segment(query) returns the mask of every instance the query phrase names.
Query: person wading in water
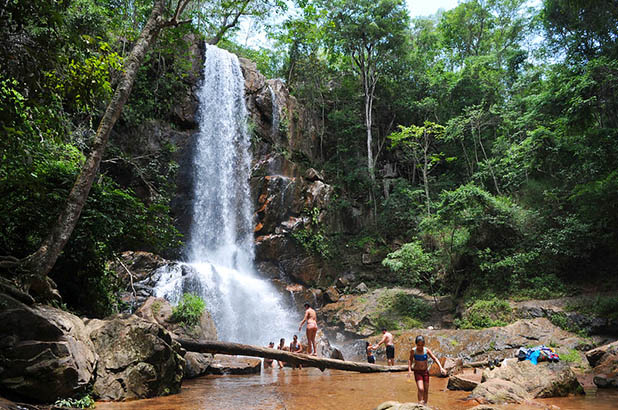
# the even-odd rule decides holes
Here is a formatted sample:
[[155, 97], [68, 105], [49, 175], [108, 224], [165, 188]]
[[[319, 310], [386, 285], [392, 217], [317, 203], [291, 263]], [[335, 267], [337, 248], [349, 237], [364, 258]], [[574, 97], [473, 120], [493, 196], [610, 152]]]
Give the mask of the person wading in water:
[[374, 347], [368, 342], [366, 342], [366, 346], [367, 362], [371, 364], [375, 364], [375, 357], [373, 351], [374, 351]]
[[[281, 337], [279, 346], [277, 348], [278, 350], [289, 351], [289, 349], [286, 345], [285, 347], [285, 339]], [[281, 369], [285, 366], [286, 362], [285, 362], [278, 360], [278, 365], [279, 369]]]
[[308, 349], [307, 354], [317, 356], [317, 350], [315, 340], [318, 328], [317, 323], [317, 316], [315, 310], [307, 303], [304, 304], [305, 309], [305, 313], [304, 317], [299, 326], [299, 331], [301, 330], [304, 323], [306, 322], [306, 334], [308, 342]]
[[[264, 368], [272, 368], [273, 366], [273, 359], [264, 358], [263, 364], [264, 366]], [[274, 342], [270, 342], [268, 346], [267, 347], [271, 349], [274, 349]]]
[[414, 372], [414, 376], [417, 386], [417, 396], [420, 404], [427, 404], [428, 399], [429, 383], [428, 356], [439, 366], [441, 374], [444, 375], [448, 372], [442, 367], [440, 362], [436, 357], [429, 349], [425, 347], [425, 341], [423, 336], [420, 335], [416, 337], [415, 344], [417, 345], [411, 349], [408, 364], [408, 377], [410, 377], [413, 370]]
[[[293, 340], [290, 344], [289, 348], [291, 353], [301, 353], [303, 352], [303, 348], [302, 344], [298, 341], [298, 339], [297, 335], [293, 335]], [[302, 369], [302, 365], [299, 364], [292, 367], [297, 368], [298, 368]]]
[[386, 350], [387, 364], [390, 366], [394, 365], [395, 349], [393, 339], [393, 335], [385, 329], [382, 329], [383, 337], [379, 343], [374, 347], [374, 351], [378, 349], [380, 345], [385, 344]]

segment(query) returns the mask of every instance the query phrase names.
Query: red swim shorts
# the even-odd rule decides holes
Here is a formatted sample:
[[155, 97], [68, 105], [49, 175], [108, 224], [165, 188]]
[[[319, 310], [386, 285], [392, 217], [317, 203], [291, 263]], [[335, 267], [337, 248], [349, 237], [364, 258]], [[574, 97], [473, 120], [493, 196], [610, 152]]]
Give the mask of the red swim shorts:
[[429, 372], [428, 370], [416, 371], [415, 369], [414, 373], [414, 377], [416, 381], [423, 380], [424, 384], [424, 385], [428, 385], [429, 381]]

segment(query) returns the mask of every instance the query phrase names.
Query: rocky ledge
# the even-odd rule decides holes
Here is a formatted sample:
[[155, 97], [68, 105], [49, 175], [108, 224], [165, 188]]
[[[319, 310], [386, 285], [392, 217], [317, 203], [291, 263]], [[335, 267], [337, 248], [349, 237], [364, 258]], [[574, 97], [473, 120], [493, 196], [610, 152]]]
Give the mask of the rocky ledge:
[[542, 362], [535, 365], [528, 360], [520, 361], [516, 359], [507, 359], [501, 362], [501, 366], [491, 370], [487, 369], [483, 371], [481, 382], [471, 393], [470, 398], [483, 403], [497, 404], [508, 403], [520, 403], [534, 398], [563, 397], [573, 393], [583, 393], [583, 390], [573, 370], [565, 363], [556, 363]]
[[[521, 347], [544, 344], [555, 346], [559, 353], [567, 353], [574, 349], [586, 349], [590, 342], [570, 332], [560, 329], [544, 317], [531, 320], [520, 320], [507, 326], [482, 329], [414, 329], [393, 332], [396, 349], [396, 360], [403, 363], [407, 362], [410, 347], [414, 344], [414, 338], [418, 335], [423, 335], [427, 341], [427, 346], [439, 356], [445, 356], [453, 358], [460, 358], [466, 361], [476, 361], [492, 359], [501, 359], [514, 357], [516, 351]], [[376, 343], [381, 336], [373, 336], [367, 339], [372, 343]], [[580, 355], [583, 361], [584, 354], [582, 351]], [[378, 351], [378, 355], [385, 354]]]

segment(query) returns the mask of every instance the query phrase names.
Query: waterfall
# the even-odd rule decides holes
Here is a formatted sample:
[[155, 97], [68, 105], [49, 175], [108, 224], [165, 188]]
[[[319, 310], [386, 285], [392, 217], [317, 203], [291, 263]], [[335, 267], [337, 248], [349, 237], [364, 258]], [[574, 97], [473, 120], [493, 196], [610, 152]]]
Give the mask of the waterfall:
[[273, 89], [272, 85], [269, 85], [269, 89], [271, 98], [272, 122], [271, 135], [276, 141], [279, 134], [280, 118], [279, 107], [276, 94]]
[[237, 56], [208, 44], [205, 57], [203, 83], [198, 93], [199, 105], [198, 117], [199, 126], [193, 162], [194, 200], [190, 236], [186, 251], [188, 263], [168, 265], [160, 270], [154, 295], [168, 299], [176, 305], [184, 292], [195, 292], [203, 298], [214, 319], [221, 340], [263, 345], [270, 341], [276, 342], [280, 337], [291, 337], [297, 315], [287, 310], [279, 294], [270, 283], [258, 277], [254, 265], [253, 214], [249, 183], [251, 162], [250, 139], [247, 127], [247, 112], [244, 96], [244, 81]]

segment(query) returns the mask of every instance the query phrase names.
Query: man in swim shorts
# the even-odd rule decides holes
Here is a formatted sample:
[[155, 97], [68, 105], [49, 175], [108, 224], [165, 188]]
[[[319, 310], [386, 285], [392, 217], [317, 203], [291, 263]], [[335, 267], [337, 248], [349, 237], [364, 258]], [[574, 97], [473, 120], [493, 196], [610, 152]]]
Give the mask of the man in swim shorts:
[[317, 315], [314, 309], [307, 303], [304, 304], [305, 309], [305, 313], [304, 317], [299, 326], [299, 331], [301, 330], [304, 323], [306, 322], [306, 334], [308, 342], [308, 347], [307, 354], [317, 356], [317, 350], [315, 340], [318, 328], [317, 323]]
[[379, 343], [375, 347], [376, 350], [380, 345], [384, 344], [386, 348], [387, 365], [391, 366], [394, 365], [395, 349], [393, 339], [393, 335], [385, 329], [382, 329], [383, 337]]

